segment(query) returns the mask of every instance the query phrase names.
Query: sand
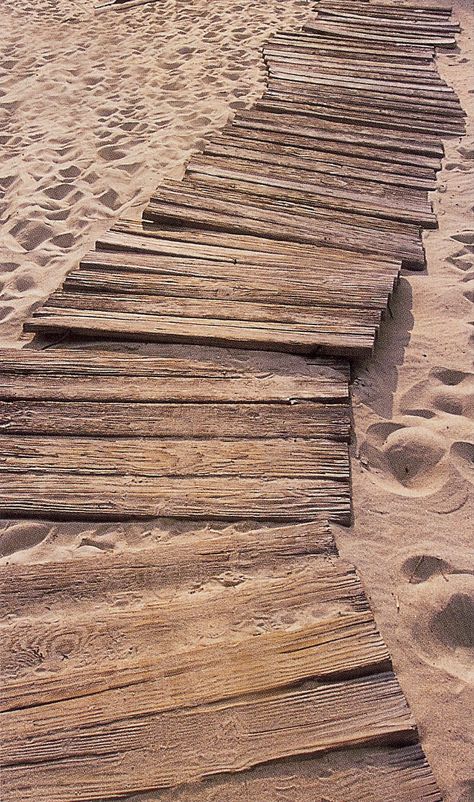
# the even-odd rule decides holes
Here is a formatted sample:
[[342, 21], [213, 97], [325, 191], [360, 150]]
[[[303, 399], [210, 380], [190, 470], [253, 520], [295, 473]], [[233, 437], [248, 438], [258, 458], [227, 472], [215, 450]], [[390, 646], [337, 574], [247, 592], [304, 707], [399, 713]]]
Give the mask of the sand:
[[[463, 27], [458, 52], [438, 57], [441, 71], [458, 93], [470, 119], [467, 137], [449, 142], [436, 200], [440, 229], [426, 234], [427, 274], [406, 274], [392, 303], [392, 317], [384, 324], [373, 359], [354, 368], [355, 441], [352, 458], [355, 523], [352, 529], [334, 527], [339, 549], [360, 571], [399, 678], [418, 723], [424, 747], [447, 802], [474, 801], [473, 725], [474, 691], [474, 565], [472, 540], [474, 429], [474, 374], [472, 370], [472, 313], [474, 266], [474, 57], [472, 0], [454, 0], [455, 13]], [[19, 347], [27, 340], [20, 328], [34, 305], [46, 299], [94, 241], [125, 210], [136, 215], [163, 177], [180, 176], [185, 159], [237, 109], [248, 104], [262, 92], [264, 72], [258, 46], [272, 30], [299, 27], [308, 9], [301, 1], [254, 3], [245, 1], [161, 2], [158, 14], [153, 5], [93, 15], [90, 0], [24, 0], [13, 7], [2, 7], [0, 105], [6, 118], [1, 133], [5, 153], [0, 175], [5, 195], [2, 213], [2, 285], [0, 344]], [[146, 548], [181, 528], [157, 521], [154, 527], [4, 521], [0, 526], [2, 561], [33, 562], [95, 556], [114, 550]]]

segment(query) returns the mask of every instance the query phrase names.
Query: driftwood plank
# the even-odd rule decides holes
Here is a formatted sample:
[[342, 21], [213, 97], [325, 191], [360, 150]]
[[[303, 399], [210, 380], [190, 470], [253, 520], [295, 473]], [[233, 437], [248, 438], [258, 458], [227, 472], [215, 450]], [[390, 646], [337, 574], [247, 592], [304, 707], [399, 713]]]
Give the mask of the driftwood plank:
[[2, 399], [81, 400], [105, 401], [220, 402], [269, 402], [286, 403], [291, 399], [322, 400], [348, 398], [348, 363], [322, 358], [309, 360], [301, 357], [281, 357], [276, 354], [241, 354], [231, 351], [208, 352], [204, 357], [197, 353], [188, 357], [178, 356], [156, 356], [114, 351], [61, 350], [51, 349], [45, 351], [23, 350], [0, 350], [0, 394]]
[[[220, 702], [181, 711], [174, 711], [106, 724], [98, 722], [88, 727], [86, 737], [75, 737], [74, 723], [66, 723], [67, 733], [51, 733], [45, 742], [31, 732], [26, 755], [23, 741], [27, 732], [28, 711], [16, 714], [18, 724], [25, 721], [19, 740], [11, 736], [3, 751], [4, 768], [2, 778], [7, 795], [16, 794], [20, 786], [24, 789], [23, 800], [66, 802], [73, 795], [76, 800], [116, 796], [142, 789], [145, 774], [148, 788], [166, 787], [216, 774], [241, 771], [252, 766], [291, 755], [316, 753], [353, 745], [392, 744], [411, 744], [417, 739], [415, 726], [394, 676], [388, 673], [326, 685], [309, 685], [303, 689], [278, 691], [227, 703]], [[105, 770], [97, 775], [97, 758]], [[33, 762], [35, 767], [33, 780], [31, 768]]]
[[416, 119], [409, 119], [407, 113], [397, 118], [392, 111], [380, 109], [376, 115], [369, 109], [354, 109], [349, 102], [343, 107], [321, 103], [299, 103], [286, 98], [281, 100], [265, 97], [256, 103], [256, 109], [278, 113], [301, 115], [310, 119], [322, 119], [334, 122], [346, 121], [351, 123], [385, 129], [391, 128], [402, 133], [408, 131], [410, 136], [414, 133], [439, 136], [460, 136], [464, 134], [464, 126], [460, 123], [436, 120], [432, 122]]
[[[258, 577], [262, 568], [266, 568], [268, 579], [279, 574], [274, 568], [281, 566], [283, 576], [299, 560], [309, 567], [322, 593], [326, 590], [331, 599], [339, 598], [342, 605], [339, 612], [347, 612], [345, 605], [350, 598], [352, 611], [364, 611], [368, 609], [360, 582], [352, 567], [340, 560], [333, 560], [337, 553], [327, 520], [321, 519], [298, 525], [278, 527], [256, 527], [246, 530], [230, 524], [220, 531], [198, 528], [176, 535], [149, 548], [121, 553], [102, 553], [96, 558], [78, 558], [58, 564], [53, 562], [2, 566], [0, 592], [2, 619], [11, 616], [27, 619], [29, 615], [44, 616], [60, 610], [66, 597], [72, 602], [77, 616], [92, 614], [91, 602], [103, 603], [103, 612], [111, 621], [127, 607], [133, 609], [137, 604], [137, 594], [142, 593], [137, 605], [146, 602], [160, 605], [160, 593], [173, 591], [206, 582], [227, 572], [245, 573], [247, 578]], [[126, 589], [126, 597], [121, 609], [114, 602]], [[185, 604], [181, 616], [184, 621], [189, 608]]]
[[204, 151], [206, 155], [223, 156], [233, 159], [257, 160], [261, 163], [272, 164], [283, 167], [286, 163], [290, 168], [301, 169], [335, 175], [421, 189], [432, 190], [436, 189], [436, 177], [434, 171], [427, 171], [427, 175], [415, 176], [401, 170], [397, 172], [393, 164], [382, 162], [374, 162], [372, 169], [369, 160], [356, 159], [342, 155], [338, 156], [318, 153], [311, 150], [294, 147], [277, 146], [270, 143], [257, 142], [250, 140], [247, 146], [241, 144], [237, 145], [235, 139], [222, 137], [207, 144]]
[[[195, 564], [181, 558], [176, 567], [164, 564], [162, 578], [158, 561], [154, 566], [135, 560], [135, 569], [128, 570], [122, 565], [115, 581], [107, 582], [104, 576], [91, 569], [90, 582], [86, 582], [84, 574], [77, 578], [78, 589], [72, 592], [66, 583], [55, 592], [55, 583], [44, 573], [38, 576], [45, 581], [35, 591], [31, 581], [27, 586], [32, 590], [31, 609], [23, 596], [6, 598], [7, 609], [15, 616], [0, 626], [2, 653], [2, 707], [8, 709], [26, 705], [38, 694], [62, 694], [61, 685], [73, 676], [81, 675], [84, 689], [91, 692], [95, 681], [97, 690], [114, 687], [112, 673], [120, 685], [120, 676], [139, 665], [144, 668], [158, 656], [185, 652], [197, 645], [233, 640], [238, 642], [265, 632], [287, 630], [287, 620], [291, 620], [291, 629], [338, 618], [350, 623], [369, 611], [367, 599], [353, 568], [337, 559], [329, 560], [311, 552], [323, 549], [320, 542], [314, 546], [310, 528], [308, 544], [297, 542], [293, 553], [286, 534], [280, 546], [276, 538], [261, 530], [260, 553], [253, 562], [251, 548], [244, 548], [241, 558], [235, 545], [229, 549], [230, 563], [197, 549]], [[65, 598], [71, 598], [73, 613], [63, 614]], [[205, 537], [204, 544], [217, 551], [220, 547]], [[64, 572], [72, 578], [75, 572], [66, 568]], [[23, 602], [23, 617], [16, 616]], [[119, 578], [131, 585], [118, 584]], [[268, 550], [275, 542], [277, 550]]]

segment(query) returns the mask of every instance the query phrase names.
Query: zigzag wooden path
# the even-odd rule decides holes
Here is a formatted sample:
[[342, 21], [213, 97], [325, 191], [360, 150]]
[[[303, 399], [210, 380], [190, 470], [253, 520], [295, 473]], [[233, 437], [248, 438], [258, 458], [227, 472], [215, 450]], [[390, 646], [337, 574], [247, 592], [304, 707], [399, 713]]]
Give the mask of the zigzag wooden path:
[[[32, 348], [0, 352], [0, 500], [4, 517], [62, 521], [114, 521], [152, 531], [159, 520], [160, 538], [87, 558], [1, 566], [3, 688], [0, 699], [2, 792], [6, 802], [211, 802], [358, 801], [440, 802], [441, 797], [418, 740], [417, 730], [355, 569], [339, 557], [328, 521], [350, 524], [350, 358], [370, 354], [401, 269], [425, 267], [421, 229], [437, 225], [430, 199], [443, 153], [442, 137], [463, 134], [463, 114], [456, 96], [435, 71], [435, 47], [454, 47], [457, 29], [444, 2], [325, 0], [317, 5], [301, 32], [277, 33], [262, 48], [269, 76], [266, 91], [250, 110], [240, 113], [189, 162], [182, 182], [167, 182], [155, 191], [141, 221], [119, 220], [24, 327], [43, 336]], [[45, 337], [73, 334], [58, 345]]]

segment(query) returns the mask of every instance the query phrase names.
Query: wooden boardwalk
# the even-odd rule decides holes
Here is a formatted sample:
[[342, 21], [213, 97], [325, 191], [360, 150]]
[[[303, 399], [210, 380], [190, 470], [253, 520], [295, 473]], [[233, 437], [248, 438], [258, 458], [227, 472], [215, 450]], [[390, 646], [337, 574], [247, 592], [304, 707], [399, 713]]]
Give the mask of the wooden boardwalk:
[[27, 331], [75, 336], [44, 350], [44, 339], [27, 350], [0, 351], [0, 502], [4, 517], [48, 520], [140, 522], [151, 527], [158, 517], [167, 532], [152, 545], [80, 559], [4, 566], [0, 569], [2, 606], [1, 782], [4, 802], [236, 802], [382, 802], [440, 802], [439, 792], [418, 740], [417, 731], [355, 568], [339, 558], [328, 521], [350, 524], [350, 358], [370, 353], [401, 268], [424, 269], [421, 229], [437, 225], [430, 199], [443, 153], [442, 137], [463, 134], [463, 113], [451, 88], [439, 77], [434, 63], [435, 47], [454, 47], [457, 27], [443, 1], [322, 0], [299, 33], [276, 33], [263, 47], [269, 82], [262, 98], [231, 122], [189, 161], [183, 182], [167, 182], [156, 190], [140, 222], [120, 219], [25, 326]]

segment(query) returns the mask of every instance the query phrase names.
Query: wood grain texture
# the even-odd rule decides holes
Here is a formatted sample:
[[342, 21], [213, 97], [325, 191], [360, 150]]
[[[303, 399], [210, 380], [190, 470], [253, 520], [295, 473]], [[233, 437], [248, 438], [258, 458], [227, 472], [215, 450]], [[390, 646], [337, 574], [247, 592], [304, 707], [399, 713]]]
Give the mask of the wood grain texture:
[[240, 438], [253, 439], [273, 437], [326, 438], [330, 440], [348, 441], [350, 433], [350, 410], [348, 404], [340, 403], [326, 404], [311, 402], [249, 404], [235, 403], [206, 404], [190, 403], [185, 405], [174, 403], [131, 403], [84, 401], [23, 401], [0, 401], [0, 432], [9, 434], [66, 435], [105, 437], [213, 438], [230, 439]]
[[[364, 745], [392, 743], [409, 744], [416, 740], [416, 729], [394, 675], [387, 673], [328, 685], [309, 683], [304, 689], [275, 691], [233, 701], [212, 703], [187, 710], [177, 710], [105, 723], [90, 724], [82, 737], [74, 737], [74, 723], [66, 724], [66, 732], [52, 732], [44, 740], [28, 730], [28, 711], [16, 712], [16, 733], [10, 733], [2, 753], [4, 787], [9, 795], [20, 782], [25, 790], [24, 798], [54, 802], [116, 796], [142, 789], [145, 774], [148, 787], [166, 787], [216, 774], [237, 772], [255, 765], [296, 754], [313, 754], [346, 745]], [[105, 770], [99, 778], [95, 769], [99, 759]], [[31, 764], [35, 764], [34, 789], [31, 780]], [[29, 743], [28, 755], [24, 749], [25, 735]], [[337, 721], [332, 717], [335, 707], [338, 711]]]
[[190, 402], [268, 402], [287, 403], [291, 399], [323, 400], [348, 398], [348, 364], [328, 358], [307, 359], [302, 357], [285, 357], [269, 354], [255, 354], [224, 351], [209, 353], [203, 357], [178, 357], [154, 356], [114, 351], [58, 350], [37, 351], [25, 350], [0, 350], [1, 399], [80, 400]]

